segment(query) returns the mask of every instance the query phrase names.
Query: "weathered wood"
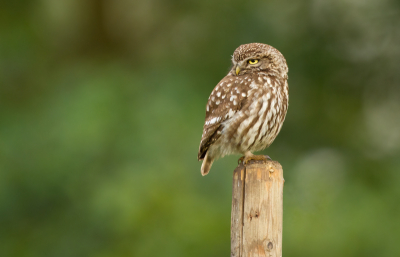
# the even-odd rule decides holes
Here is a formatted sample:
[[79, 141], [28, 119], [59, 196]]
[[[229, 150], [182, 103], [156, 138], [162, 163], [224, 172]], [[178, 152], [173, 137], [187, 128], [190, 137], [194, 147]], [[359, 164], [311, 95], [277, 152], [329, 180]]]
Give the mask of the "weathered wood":
[[275, 161], [267, 161], [265, 162], [253, 162], [245, 166], [241, 164], [235, 170], [233, 174], [232, 208], [231, 217], [231, 257], [259, 257], [263, 256], [274, 257], [282, 257], [282, 229], [283, 207], [283, 186], [284, 182], [283, 175], [283, 171], [281, 165]]

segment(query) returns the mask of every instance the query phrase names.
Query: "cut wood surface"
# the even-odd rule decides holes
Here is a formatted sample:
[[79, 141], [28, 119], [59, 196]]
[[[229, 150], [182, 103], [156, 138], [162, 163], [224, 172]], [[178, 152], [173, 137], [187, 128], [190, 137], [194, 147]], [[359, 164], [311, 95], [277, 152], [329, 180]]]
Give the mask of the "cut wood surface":
[[278, 257], [282, 257], [282, 229], [283, 207], [283, 186], [284, 182], [283, 175], [283, 171], [281, 165], [275, 161], [269, 161], [263, 162], [252, 162], [246, 165], [240, 164], [235, 170], [233, 174], [232, 208], [231, 217], [231, 257], [254, 257], [259, 256]]

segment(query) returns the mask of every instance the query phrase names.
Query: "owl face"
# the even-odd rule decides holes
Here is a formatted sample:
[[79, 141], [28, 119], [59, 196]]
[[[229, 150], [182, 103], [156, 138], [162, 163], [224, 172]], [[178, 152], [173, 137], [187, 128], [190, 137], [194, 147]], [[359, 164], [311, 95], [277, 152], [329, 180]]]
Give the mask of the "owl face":
[[270, 70], [272, 63], [271, 57], [267, 56], [255, 55], [238, 62], [233, 61], [234, 68], [233, 66], [232, 70], [232, 74], [237, 75], [243, 75], [245, 74]]
[[276, 49], [268, 45], [259, 43], [252, 43], [239, 46], [234, 52], [232, 58], [232, 62], [233, 66], [230, 72], [233, 76], [238, 76], [251, 73], [259, 73], [261, 72], [273, 75], [277, 75], [282, 77], [286, 79], [288, 70], [287, 66], [286, 61], [281, 53]]

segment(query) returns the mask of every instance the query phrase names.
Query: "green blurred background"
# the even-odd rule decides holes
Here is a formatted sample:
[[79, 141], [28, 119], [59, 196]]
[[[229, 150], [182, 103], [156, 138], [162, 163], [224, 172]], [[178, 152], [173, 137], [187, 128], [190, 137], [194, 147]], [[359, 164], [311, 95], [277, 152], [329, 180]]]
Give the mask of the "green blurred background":
[[19, 0], [3, 0], [0, 4], [0, 256], [102, 256], [230, 256], [230, 214], [232, 173], [240, 156], [230, 156], [216, 162], [208, 176], [200, 177], [200, 164], [196, 158], [204, 120], [206, 101], [212, 89], [229, 70], [231, 53], [241, 44], [253, 42], [267, 43], [279, 49], [286, 57], [289, 67], [290, 105], [283, 129], [274, 144], [263, 152], [282, 164], [285, 176], [283, 250], [284, 256], [400, 256], [400, 2], [392, 0], [225, 1], [143, 0]]

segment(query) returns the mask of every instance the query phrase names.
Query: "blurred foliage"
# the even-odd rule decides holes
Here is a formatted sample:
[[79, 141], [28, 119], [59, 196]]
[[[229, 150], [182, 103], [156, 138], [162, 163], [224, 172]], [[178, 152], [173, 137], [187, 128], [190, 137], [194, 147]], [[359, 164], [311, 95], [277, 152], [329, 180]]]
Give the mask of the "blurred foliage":
[[285, 124], [275, 143], [264, 152], [282, 164], [285, 172], [284, 231], [284, 256], [400, 256], [400, 206], [398, 202], [400, 195], [400, 3], [394, 0], [372, 0], [244, 1], [122, 0], [118, 1], [44, 0], [20, 1], [2, 0], [0, 8], [0, 256], [229, 256], [230, 236], [231, 175], [239, 156], [227, 157], [216, 162], [208, 176], [200, 177], [200, 164], [196, 158], [203, 125], [206, 99], [213, 88], [229, 69], [231, 53], [242, 43], [260, 42], [272, 45], [283, 53], [289, 64], [290, 105]]

